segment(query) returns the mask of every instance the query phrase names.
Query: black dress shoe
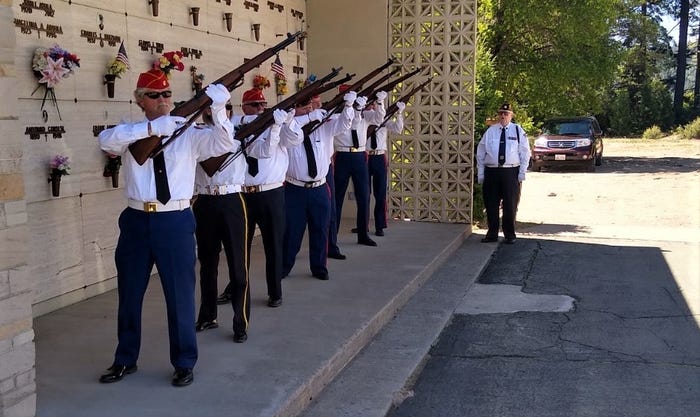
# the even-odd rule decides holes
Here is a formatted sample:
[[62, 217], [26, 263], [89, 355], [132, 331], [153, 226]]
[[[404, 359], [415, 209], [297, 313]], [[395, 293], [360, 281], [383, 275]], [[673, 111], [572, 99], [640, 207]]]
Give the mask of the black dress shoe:
[[375, 234], [377, 235], [375, 236], [383, 236], [385, 235], [383, 231], [383, 229], [377, 229]]
[[188, 368], [176, 368], [176, 369], [173, 375], [172, 381], [172, 385], [180, 387], [190, 385], [193, 381], [193, 373], [192, 369]]
[[509, 244], [514, 244], [516, 240], [516, 238], [514, 237], [510, 238], [506, 238], [504, 241], [504, 243]]
[[234, 332], [233, 341], [236, 343], [241, 343], [245, 342], [248, 338], [247, 334], [244, 330], [243, 332]]
[[282, 298], [275, 299], [269, 298], [267, 303], [268, 307], [276, 308], [277, 307], [281, 306], [283, 302]]
[[329, 253], [328, 256], [328, 258], [336, 259], [340, 260], [344, 260], [347, 258], [346, 255], [345, 255], [341, 253]]
[[230, 303], [232, 299], [231, 294], [225, 293], [223, 293], [217, 297], [216, 301], [218, 305], [222, 305]]
[[497, 238], [485, 237], [481, 239], [481, 243], [490, 243], [497, 242], [498, 240]]
[[201, 331], [210, 329], [214, 329], [219, 327], [218, 322], [214, 319], [215, 320], [207, 321], [198, 321], [195, 328], [197, 332], [201, 332]]
[[126, 375], [131, 374], [137, 371], [137, 366], [135, 365], [128, 366], [120, 365], [113, 365], [107, 369], [105, 373], [99, 378], [99, 382], [104, 383], [111, 383], [119, 381]]
[[358, 239], [358, 244], [369, 246], [377, 246], [377, 243], [371, 239], [372, 238], [366, 237], [368, 238]]
[[329, 276], [327, 272], [320, 272], [318, 273], [313, 273], [312, 276], [320, 280], [329, 280]]

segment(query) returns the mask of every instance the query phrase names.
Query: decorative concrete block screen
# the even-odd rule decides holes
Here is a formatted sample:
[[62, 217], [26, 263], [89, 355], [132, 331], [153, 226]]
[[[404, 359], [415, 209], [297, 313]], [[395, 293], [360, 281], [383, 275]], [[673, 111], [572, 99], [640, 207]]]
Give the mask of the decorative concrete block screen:
[[430, 75], [433, 79], [424, 89], [412, 97], [406, 109], [405, 130], [403, 135], [393, 137], [391, 142], [390, 179], [390, 208], [392, 217], [421, 221], [472, 223], [472, 182], [474, 139], [475, 65], [476, 55], [476, 1], [452, 0], [392, 0], [389, 7], [389, 55], [398, 58], [398, 65], [404, 68], [427, 67], [419, 76], [413, 77], [395, 90], [395, 95], [390, 102], [414, 88]]

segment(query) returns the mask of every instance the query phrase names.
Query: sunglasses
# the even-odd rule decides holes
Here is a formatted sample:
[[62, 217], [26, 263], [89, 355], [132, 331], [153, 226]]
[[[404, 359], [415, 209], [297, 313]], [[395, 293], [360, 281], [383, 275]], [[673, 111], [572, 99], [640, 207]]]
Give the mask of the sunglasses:
[[260, 102], [256, 103], [249, 103], [245, 105], [247, 105], [253, 107], [264, 107], [268, 104], [265, 103]]
[[172, 96], [172, 91], [163, 91], [161, 92], [148, 92], [144, 93], [144, 96], [154, 100], [160, 98], [158, 97], [169, 98]]

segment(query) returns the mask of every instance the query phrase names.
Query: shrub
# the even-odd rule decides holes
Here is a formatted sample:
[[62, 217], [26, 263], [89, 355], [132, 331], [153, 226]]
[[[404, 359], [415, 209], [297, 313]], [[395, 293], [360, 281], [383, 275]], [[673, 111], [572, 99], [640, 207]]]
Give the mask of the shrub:
[[660, 127], [656, 125], [653, 125], [645, 130], [642, 135], [643, 140], [644, 139], [659, 139], [663, 137], [664, 137], [664, 133], [662, 132]]
[[680, 129], [680, 137], [684, 139], [700, 139], [700, 116], [690, 123], [686, 125]]

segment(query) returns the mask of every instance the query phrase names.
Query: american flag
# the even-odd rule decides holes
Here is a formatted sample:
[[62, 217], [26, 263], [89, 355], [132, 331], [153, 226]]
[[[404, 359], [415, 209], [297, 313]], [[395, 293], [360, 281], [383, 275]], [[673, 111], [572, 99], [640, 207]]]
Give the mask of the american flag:
[[284, 68], [279, 57], [279, 55], [276, 55], [276, 59], [275, 60], [271, 65], [271, 70], [275, 75], [275, 77], [280, 78], [278, 79], [286, 80], [286, 78], [284, 72]]
[[124, 63], [126, 65], [127, 69], [130, 69], [130, 67], [123, 41], [122, 41], [118, 52], [116, 57], [116, 61], [120, 61]]

